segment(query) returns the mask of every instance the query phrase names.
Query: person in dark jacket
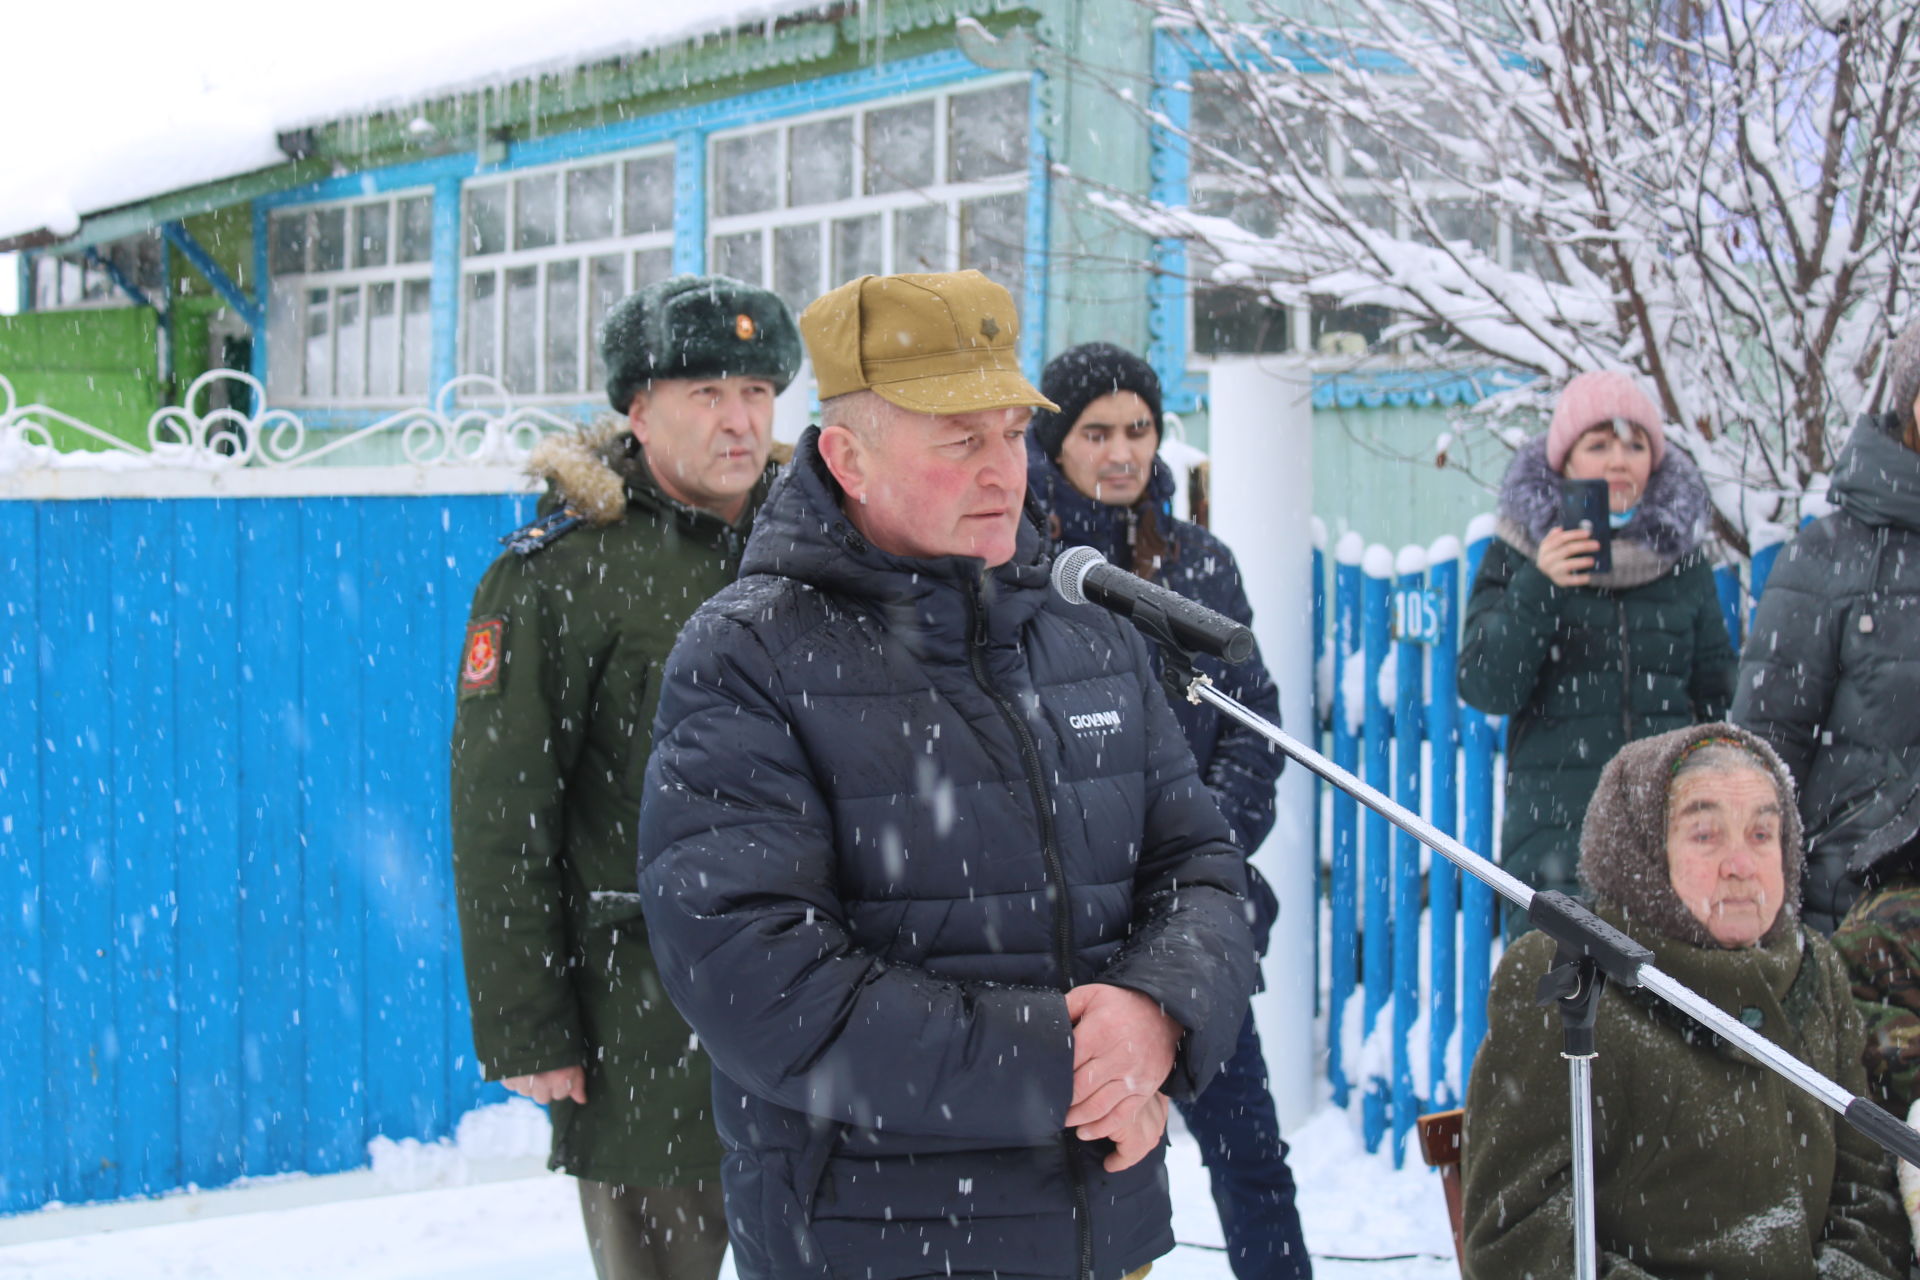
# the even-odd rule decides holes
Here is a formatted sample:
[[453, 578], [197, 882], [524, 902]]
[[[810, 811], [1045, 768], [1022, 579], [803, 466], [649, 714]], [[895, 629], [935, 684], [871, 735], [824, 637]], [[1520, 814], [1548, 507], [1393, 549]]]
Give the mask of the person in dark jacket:
[[[1719, 1276], [1758, 1280], [1905, 1276], [1909, 1245], [1890, 1158], [1833, 1112], [1645, 989], [1608, 986], [1600, 997], [1592, 1074], [1595, 1217], [1602, 1275], [1614, 1280]], [[1630, 743], [1607, 765], [1585, 816], [1580, 873], [1599, 915], [1653, 950], [1656, 967], [1851, 1092], [1865, 1092], [1865, 1032], [1836, 952], [1796, 917], [1801, 849], [1791, 779], [1764, 741], [1729, 724], [1703, 724]], [[1528, 932], [1505, 953], [1489, 995], [1489, 1031], [1471, 1070], [1462, 1143], [1464, 1274], [1470, 1280], [1556, 1279], [1574, 1274], [1569, 1086], [1560, 1013], [1539, 1006], [1535, 988], [1553, 960], [1556, 944], [1542, 932]]]
[[1245, 861], [1197, 773], [1140, 636], [1121, 619], [1051, 592], [1044, 536], [1023, 514], [1028, 407], [1047, 403], [1017, 369], [1017, 318], [1005, 289], [972, 272], [859, 278], [814, 301], [800, 321], [820, 386], [822, 427], [806, 432], [750, 538], [740, 580], [694, 614], [667, 665], [639, 838], [642, 895], [664, 983], [711, 1055], [734, 1259], [742, 1279], [978, 1277], [1121, 1280], [1173, 1247], [1162, 1147], [1168, 1100], [1200, 1093], [1232, 1051], [1253, 979], [1254, 954], [1244, 915]]
[[[1118, 565], [1250, 626], [1253, 618], [1232, 552], [1206, 529], [1173, 516], [1174, 475], [1158, 453], [1162, 427], [1160, 381], [1146, 361], [1114, 345], [1089, 342], [1051, 360], [1043, 373], [1041, 392], [1061, 408], [1036, 412], [1030, 433], [1029, 492], [1047, 517], [1054, 546], [1088, 545]], [[1201, 1148], [1224, 1231], [1230, 1264], [1239, 1280], [1310, 1276], [1311, 1270], [1258, 1033], [1250, 1013], [1242, 1026], [1234, 1055], [1205, 1093], [1178, 1108]], [[1171, 702], [1203, 780], [1250, 860], [1273, 827], [1275, 786], [1284, 758], [1264, 738], [1208, 705], [1177, 698]], [[1194, 666], [1240, 704], [1278, 724], [1280, 696], [1257, 650], [1247, 662], [1231, 665], [1203, 655]], [[1250, 923], [1263, 956], [1277, 905], [1272, 889], [1249, 861]]]
[[[1603, 766], [1629, 741], [1726, 715], [1736, 664], [1702, 542], [1709, 514], [1708, 493], [1692, 460], [1666, 445], [1660, 413], [1623, 373], [1583, 373], [1569, 382], [1557, 402], [1548, 432], [1519, 449], [1503, 481], [1495, 538], [1486, 550], [1468, 601], [1458, 668], [1458, 691], [1467, 702], [1487, 713], [1507, 715], [1507, 783], [1501, 851], [1505, 869], [1536, 888], [1577, 893], [1578, 825]], [[1562, 479], [1604, 479], [1608, 482], [1612, 529], [1612, 567], [1608, 573], [1592, 572], [1598, 542], [1583, 531], [1559, 529]], [[1524, 917], [1507, 908], [1508, 932], [1524, 927]]]
[[1901, 334], [1889, 356], [1891, 413], [1865, 417], [1853, 428], [1827, 491], [1836, 510], [1808, 526], [1782, 551], [1767, 582], [1742, 659], [1732, 718], [1768, 740], [1799, 783], [1799, 807], [1809, 838], [1805, 893], [1808, 923], [1830, 934], [1866, 885], [1920, 872], [1920, 427], [1916, 427], [1916, 400], [1920, 400], [1920, 323]]
[[769, 449], [773, 399], [797, 371], [800, 343], [791, 313], [773, 293], [719, 277], [680, 276], [645, 289], [614, 309], [603, 336], [611, 404], [623, 417], [577, 435], [548, 438], [529, 462], [549, 482], [536, 522], [515, 533], [476, 591], [459, 675], [451, 790], [455, 881], [476, 1051], [487, 1077], [552, 1108], [552, 1165], [577, 1177], [590, 1248], [601, 1280], [696, 1280], [718, 1274], [727, 1242], [707, 1062], [663, 992], [640, 911], [633, 865], [635, 830], [661, 667], [681, 624], [699, 603], [733, 579], [746, 530], [770, 487]]

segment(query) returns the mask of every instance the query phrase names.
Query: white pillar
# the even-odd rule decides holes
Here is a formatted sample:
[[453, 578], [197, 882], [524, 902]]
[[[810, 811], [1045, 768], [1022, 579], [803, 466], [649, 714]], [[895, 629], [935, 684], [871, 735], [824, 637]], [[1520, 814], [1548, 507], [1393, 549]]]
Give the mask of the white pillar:
[[[1313, 488], [1311, 378], [1303, 364], [1268, 357], [1217, 361], [1210, 371], [1210, 526], [1235, 554], [1254, 616], [1254, 628], [1264, 660], [1280, 690], [1283, 728], [1310, 742], [1313, 653], [1311, 590]], [[1307, 769], [1290, 761], [1279, 782], [1277, 823], [1255, 858], [1280, 899], [1281, 911], [1264, 965], [1266, 989], [1253, 1000], [1282, 1129], [1296, 1129], [1313, 1109], [1317, 1064], [1313, 1020], [1314, 997], [1313, 910], [1317, 857], [1313, 842], [1313, 785]]]

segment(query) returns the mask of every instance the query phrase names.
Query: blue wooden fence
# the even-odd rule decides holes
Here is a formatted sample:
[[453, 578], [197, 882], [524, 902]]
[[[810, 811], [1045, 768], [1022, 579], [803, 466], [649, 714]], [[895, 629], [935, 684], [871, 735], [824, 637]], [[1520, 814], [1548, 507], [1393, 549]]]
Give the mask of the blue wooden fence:
[[371, 1136], [437, 1138], [483, 1096], [471, 1046], [446, 848], [452, 676], [472, 585], [532, 500], [506, 496], [0, 501], [0, 1214], [292, 1171], [329, 1172], [364, 1164]]
[[[1316, 951], [1326, 953], [1329, 1077], [1333, 1099], [1344, 1108], [1358, 1096], [1364, 1137], [1371, 1151], [1391, 1136], [1395, 1165], [1404, 1161], [1406, 1138], [1418, 1113], [1457, 1105], [1486, 1028], [1486, 996], [1496, 956], [1497, 896], [1478, 879], [1467, 877], [1346, 795], [1323, 785], [1319, 851], [1326, 874], [1328, 936]], [[1495, 856], [1504, 724], [1459, 701], [1455, 680], [1463, 604], [1492, 534], [1485, 517], [1470, 527], [1465, 545], [1453, 536], [1396, 555], [1351, 533], [1342, 539], [1329, 568], [1323, 549], [1314, 550], [1316, 665], [1322, 672], [1321, 749], [1337, 763], [1479, 853]], [[1745, 583], [1728, 567], [1715, 574], [1722, 606], [1736, 648], [1781, 545], [1756, 551]]]

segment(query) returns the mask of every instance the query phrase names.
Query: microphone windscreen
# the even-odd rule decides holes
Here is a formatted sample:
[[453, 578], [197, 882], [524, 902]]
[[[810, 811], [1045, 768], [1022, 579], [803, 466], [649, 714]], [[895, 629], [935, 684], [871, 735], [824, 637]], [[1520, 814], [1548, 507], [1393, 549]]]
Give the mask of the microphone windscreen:
[[1056, 592], [1070, 604], [1079, 605], [1089, 603], [1084, 590], [1084, 581], [1087, 574], [1096, 564], [1105, 563], [1105, 557], [1093, 547], [1075, 546], [1064, 550], [1055, 557], [1051, 572], [1051, 582]]

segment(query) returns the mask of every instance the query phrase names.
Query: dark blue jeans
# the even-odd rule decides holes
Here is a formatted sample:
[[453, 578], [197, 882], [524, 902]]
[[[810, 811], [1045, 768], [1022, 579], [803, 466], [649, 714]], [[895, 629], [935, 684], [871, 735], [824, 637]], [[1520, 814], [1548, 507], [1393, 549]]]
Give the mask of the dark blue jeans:
[[1257, 1030], [1250, 1012], [1240, 1031], [1234, 1054], [1199, 1099], [1178, 1104], [1182, 1117], [1199, 1144], [1222, 1225], [1231, 1269], [1237, 1280], [1305, 1280], [1312, 1272], [1296, 1206], [1294, 1178], [1286, 1162], [1288, 1147], [1282, 1140]]

